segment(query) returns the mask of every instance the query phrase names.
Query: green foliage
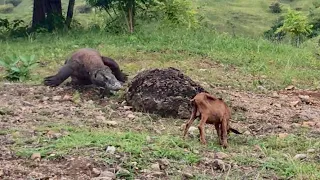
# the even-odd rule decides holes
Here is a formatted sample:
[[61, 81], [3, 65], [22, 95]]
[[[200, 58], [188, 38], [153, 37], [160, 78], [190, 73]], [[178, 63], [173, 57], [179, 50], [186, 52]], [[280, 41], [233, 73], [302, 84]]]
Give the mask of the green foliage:
[[11, 37], [23, 37], [27, 35], [28, 33], [28, 27], [26, 24], [25, 26], [23, 25], [24, 21], [22, 20], [14, 20], [11, 22], [10, 23], [8, 19], [1, 19], [0, 17], [0, 39], [3, 39]]
[[287, 13], [285, 14], [284, 21], [283, 25], [277, 29], [278, 30], [274, 33], [284, 32], [289, 34], [294, 39], [297, 46], [300, 44], [300, 39], [302, 35], [307, 35], [311, 33], [312, 31], [312, 26], [308, 21], [307, 16], [304, 15], [300, 12], [293, 10], [292, 10], [289, 8]]
[[275, 2], [273, 3], [269, 6], [269, 7], [272, 13], [281, 13], [282, 10], [279, 2]]
[[156, 0], [154, 1], [157, 3], [157, 7], [156, 5], [158, 11], [163, 14], [164, 18], [164, 20], [173, 24], [182, 25], [187, 25], [189, 29], [190, 28], [193, 27], [197, 27], [199, 22], [198, 21], [196, 17], [197, 13], [192, 7], [191, 1], [187, 0]]
[[0, 5], [0, 13], [4, 14], [8, 14], [13, 12], [14, 6], [11, 4], [7, 4], [3, 5]]
[[6, 0], [6, 3], [10, 3], [11, 4], [15, 7], [19, 5], [22, 1], [23, 0]]
[[34, 55], [30, 56], [17, 56], [16, 54], [12, 54], [14, 55], [8, 56], [4, 59], [0, 60], [0, 66], [4, 67], [6, 69], [6, 73], [5, 78], [10, 81], [16, 81], [20, 80], [21, 81], [28, 80], [30, 77], [30, 70], [36, 67], [37, 65], [37, 63]]
[[283, 26], [283, 17], [281, 17], [276, 21], [275, 21], [274, 25], [268, 30], [263, 33], [264, 37], [269, 40], [274, 41], [279, 41], [283, 40], [284, 36], [285, 38], [286, 33], [282, 31], [276, 33], [277, 29]]

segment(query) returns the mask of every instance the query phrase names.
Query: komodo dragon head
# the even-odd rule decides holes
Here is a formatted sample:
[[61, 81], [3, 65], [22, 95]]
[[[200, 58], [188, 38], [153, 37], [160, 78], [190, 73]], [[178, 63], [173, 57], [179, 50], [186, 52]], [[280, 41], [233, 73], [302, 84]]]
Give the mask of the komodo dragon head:
[[122, 87], [122, 85], [121, 84], [113, 74], [111, 70], [112, 69], [106, 68], [102, 68], [104, 69], [99, 69], [94, 71], [94, 72], [90, 74], [92, 83], [99, 87], [101, 87], [110, 90], [117, 91], [121, 89]]

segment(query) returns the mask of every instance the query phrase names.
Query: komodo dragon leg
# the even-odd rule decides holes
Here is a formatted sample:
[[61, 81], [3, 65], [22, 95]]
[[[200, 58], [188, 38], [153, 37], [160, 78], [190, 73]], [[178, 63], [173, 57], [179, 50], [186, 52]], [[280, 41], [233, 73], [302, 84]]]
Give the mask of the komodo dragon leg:
[[44, 85], [54, 87], [59, 85], [69, 77], [70, 77], [73, 71], [73, 70], [69, 65], [65, 64], [65, 65], [61, 67], [56, 75], [50, 76], [44, 78]]

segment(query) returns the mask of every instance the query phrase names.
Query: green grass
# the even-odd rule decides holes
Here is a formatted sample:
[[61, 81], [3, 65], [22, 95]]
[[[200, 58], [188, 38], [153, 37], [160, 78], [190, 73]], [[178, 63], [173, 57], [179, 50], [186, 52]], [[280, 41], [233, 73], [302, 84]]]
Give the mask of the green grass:
[[[311, 148], [318, 150], [320, 148], [320, 144], [316, 138], [310, 138], [302, 131], [297, 135], [291, 135], [284, 139], [280, 139], [275, 136], [259, 137], [235, 135], [231, 134], [229, 140], [229, 148], [225, 150], [218, 146], [215, 137], [207, 137], [208, 143], [207, 147], [201, 145], [198, 139], [188, 137], [185, 141], [181, 138], [180, 134], [173, 129], [168, 129], [160, 135], [144, 130], [139, 132], [135, 131], [122, 131], [98, 128], [85, 127], [81, 128], [68, 126], [51, 126], [49, 127], [38, 127], [36, 131], [40, 132], [51, 129], [57, 132], [62, 129], [68, 131], [69, 135], [60, 138], [56, 140], [48, 139], [45, 135], [39, 135], [31, 141], [25, 135], [16, 136], [16, 143], [12, 148], [19, 156], [26, 157], [30, 157], [33, 153], [40, 152], [43, 158], [57, 158], [68, 154], [77, 155], [93, 155], [97, 158], [110, 163], [117, 161], [114, 155], [104, 152], [107, 146], [116, 146], [116, 154], [126, 154], [129, 158], [123, 163], [129, 166], [133, 162], [137, 162], [139, 169], [148, 168], [156, 159], [166, 158], [171, 162], [171, 166], [180, 169], [187, 165], [196, 166], [202, 157], [207, 156], [209, 151], [222, 151], [228, 154], [234, 153], [226, 162], [232, 162], [242, 167], [249, 167], [256, 168], [256, 173], [264, 177], [270, 177], [274, 174], [284, 178], [293, 177], [297, 179], [301, 178], [316, 179], [320, 178], [320, 167], [317, 161], [316, 153], [307, 153], [306, 151]], [[228, 174], [223, 174], [229, 178], [242, 177], [246, 177], [246, 175], [242, 174], [240, 169], [233, 169]], [[292, 157], [299, 153], [304, 153], [308, 154], [307, 160], [296, 160]], [[197, 176], [201, 177], [201, 172], [192, 172]], [[147, 136], [151, 136], [152, 142], [147, 142]], [[260, 150], [255, 147], [260, 146]], [[195, 150], [199, 151], [197, 154]]]
[[[23, 39], [3, 41], [0, 45], [0, 56], [4, 57], [14, 52], [21, 55], [30, 55], [34, 54], [41, 62], [46, 63], [46, 66], [37, 70], [39, 81], [45, 76], [54, 73], [58, 67], [62, 65], [66, 57], [73, 51], [79, 48], [87, 47], [96, 48], [102, 53], [115, 59], [119, 62], [123, 69], [133, 75], [142, 68], [147, 68], [173, 66], [177, 67], [187, 74], [193, 77], [209, 83], [219, 83], [239, 88], [253, 89], [260, 85], [270, 89], [277, 89], [292, 84], [302, 88], [319, 86], [320, 69], [320, 62], [315, 55], [313, 49], [308, 47], [297, 48], [284, 44], [274, 44], [265, 40], [256, 38], [236, 37], [217, 33], [213, 31], [200, 29], [196, 31], [175, 29], [158, 29], [157, 25], [151, 24], [137, 28], [136, 33], [132, 35], [124, 34], [117, 35], [100, 32], [72, 32], [62, 35], [57, 34], [53, 36], [47, 35], [41, 35], [27, 39]], [[203, 66], [203, 62], [217, 62], [222, 63], [226, 66], [222, 68]], [[202, 73], [201, 68], [208, 70], [206, 74]], [[236, 71], [232, 70], [231, 66], [237, 67]]]

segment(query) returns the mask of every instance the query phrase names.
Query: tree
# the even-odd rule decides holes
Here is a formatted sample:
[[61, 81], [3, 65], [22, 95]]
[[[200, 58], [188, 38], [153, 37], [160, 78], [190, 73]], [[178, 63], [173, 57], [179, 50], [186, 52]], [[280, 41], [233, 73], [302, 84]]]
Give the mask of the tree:
[[100, 9], [104, 9], [109, 15], [112, 19], [113, 19], [109, 11], [112, 9], [116, 15], [115, 8], [119, 11], [123, 13], [128, 27], [128, 31], [131, 33], [135, 32], [134, 31], [134, 21], [136, 0], [87, 0], [87, 1], [91, 6], [96, 7]]
[[300, 42], [300, 39], [302, 35], [307, 35], [311, 33], [312, 31], [312, 26], [308, 21], [307, 16], [302, 15], [300, 12], [289, 9], [285, 16], [284, 21], [282, 26], [277, 29], [276, 33], [282, 32], [290, 34], [292, 39], [295, 41], [296, 46], [299, 46]]
[[70, 25], [73, 17], [73, 13], [75, 2], [75, 0], [69, 0], [67, 15], [66, 20], [66, 25], [69, 29], [70, 27]]

